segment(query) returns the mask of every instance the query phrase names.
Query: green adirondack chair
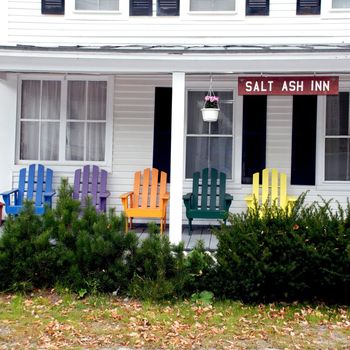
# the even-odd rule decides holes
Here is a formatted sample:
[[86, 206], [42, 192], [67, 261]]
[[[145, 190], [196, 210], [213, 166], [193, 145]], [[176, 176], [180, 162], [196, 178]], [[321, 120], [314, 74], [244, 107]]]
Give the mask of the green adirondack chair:
[[213, 168], [210, 169], [206, 168], [202, 170], [202, 174], [196, 171], [193, 175], [193, 184], [192, 193], [187, 193], [183, 198], [186, 209], [186, 215], [189, 221], [189, 230], [192, 231], [192, 220], [196, 218], [201, 219], [221, 219], [226, 222], [230, 205], [234, 197], [226, 193], [226, 174], [222, 172], [218, 173], [217, 169]]

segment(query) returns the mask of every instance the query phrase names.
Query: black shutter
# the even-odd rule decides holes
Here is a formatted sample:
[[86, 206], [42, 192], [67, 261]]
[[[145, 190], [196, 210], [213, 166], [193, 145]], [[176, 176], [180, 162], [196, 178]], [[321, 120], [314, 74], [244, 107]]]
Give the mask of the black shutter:
[[130, 16], [152, 16], [152, 0], [130, 0]]
[[41, 10], [42, 14], [64, 14], [65, 4], [64, 5], [64, 0], [42, 0], [41, 6]]
[[255, 16], [253, 15], [262, 16], [268, 16], [269, 14], [269, 0], [246, 0], [246, 15], [249, 16]]
[[243, 129], [242, 152], [242, 184], [252, 184], [252, 175], [256, 172], [260, 171], [265, 168], [266, 160], [266, 118], [267, 96], [262, 95], [260, 96], [243, 96]]
[[292, 138], [292, 148], [291, 171], [291, 184], [296, 185], [315, 185], [316, 148], [316, 131], [317, 109], [317, 96], [311, 95], [299, 96], [293, 96], [293, 115]]
[[297, 0], [297, 14], [300, 15], [319, 15], [320, 13], [320, 6], [321, 0]]
[[178, 16], [179, 14], [179, 0], [158, 0], [157, 5], [157, 15], [160, 16]]
[[171, 146], [171, 122], [172, 100], [172, 88], [164, 87], [156, 87], [155, 92], [155, 101], [154, 124], [153, 147], [153, 167], [168, 173], [167, 181], [170, 182], [170, 168]]

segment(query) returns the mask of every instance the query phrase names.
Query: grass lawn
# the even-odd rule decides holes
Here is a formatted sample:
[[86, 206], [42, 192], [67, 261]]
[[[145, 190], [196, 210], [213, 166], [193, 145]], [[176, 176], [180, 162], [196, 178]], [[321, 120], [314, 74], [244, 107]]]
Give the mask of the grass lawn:
[[303, 305], [297, 304], [249, 306], [236, 302], [218, 302], [211, 305], [196, 304], [189, 302], [155, 304], [124, 299], [111, 296], [90, 296], [80, 300], [74, 294], [59, 294], [54, 291], [39, 292], [29, 295], [0, 294], [0, 349], [87, 349], [110, 348], [116, 346], [125, 346], [134, 348], [151, 349], [262, 349], [270, 348], [279, 349], [350, 349], [350, 307], [329, 307], [322, 305]]

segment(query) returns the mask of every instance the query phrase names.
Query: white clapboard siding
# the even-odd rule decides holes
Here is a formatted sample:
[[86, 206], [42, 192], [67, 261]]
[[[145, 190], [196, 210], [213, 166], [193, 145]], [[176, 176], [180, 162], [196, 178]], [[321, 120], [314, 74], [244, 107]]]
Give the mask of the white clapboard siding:
[[[108, 190], [112, 193], [108, 200], [108, 208], [116, 208], [117, 214], [122, 211], [120, 196], [121, 194], [132, 190], [134, 172], [152, 166], [153, 160], [153, 136], [155, 87], [171, 87], [171, 75], [117, 75], [115, 79], [113, 135], [113, 151], [112, 168], [108, 175]], [[290, 177], [291, 142], [292, 126], [292, 96], [269, 96], [267, 107], [267, 166], [276, 168], [287, 173], [289, 183]], [[320, 201], [320, 196], [326, 200], [334, 199], [334, 207], [337, 200], [341, 205], [346, 205], [348, 194], [343, 185], [331, 184], [314, 186], [294, 186], [288, 185], [288, 193], [296, 196], [308, 191], [306, 202]], [[234, 199], [231, 208], [231, 212], [238, 213], [246, 210], [245, 196], [251, 193], [252, 185], [243, 185], [227, 180], [227, 192], [233, 195]], [[60, 184], [61, 177], [67, 177], [70, 184], [73, 184], [73, 174], [77, 166], [72, 166], [70, 171], [67, 166], [60, 172], [59, 166], [55, 166], [53, 187], [57, 190]], [[184, 180], [183, 193], [191, 192], [192, 181]], [[16, 188], [18, 181], [18, 170], [12, 173], [13, 185]], [[220, 86], [220, 76], [215, 76], [215, 85]], [[195, 223], [213, 223], [213, 221], [203, 221], [195, 220]], [[183, 205], [183, 222], [186, 223], [185, 210]], [[196, 80], [204, 80], [204, 77], [196, 77]], [[228, 77], [222, 77], [221, 79], [227, 81]], [[239, 157], [235, 153], [232, 157]]]
[[323, 43], [327, 44], [349, 42], [350, 34], [350, 18], [327, 18], [327, 16], [296, 16], [296, 1], [276, 0], [270, 0], [270, 16], [231, 16], [211, 14], [204, 16], [194, 14], [190, 15], [181, 9], [181, 16], [130, 17], [126, 14], [118, 15], [101, 14], [91, 15], [70, 12], [68, 5], [64, 16], [56, 15], [41, 15], [41, 0], [8, 0], [7, 16], [8, 20], [8, 44], [72, 45], [125, 45], [136, 44], [159, 45], [173, 44], [186, 45], [196, 45], [209, 44], [214, 45], [237, 44], [294, 44], [308, 43], [312, 44]]

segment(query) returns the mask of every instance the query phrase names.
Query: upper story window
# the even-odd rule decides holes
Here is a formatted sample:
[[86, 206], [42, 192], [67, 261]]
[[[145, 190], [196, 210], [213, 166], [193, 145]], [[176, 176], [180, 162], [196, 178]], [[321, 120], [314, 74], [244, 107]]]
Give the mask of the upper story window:
[[235, 11], [236, 7], [235, 0], [190, 0], [190, 11]]
[[249, 16], [268, 16], [269, 14], [269, 0], [246, 0], [246, 15]]
[[[153, 12], [153, 0], [130, 0], [130, 5], [129, 12], [130, 16], [152, 16]], [[180, 0], [157, 0], [157, 13], [156, 11], [157, 16], [178, 16], [179, 12]]]
[[321, 0], [297, 0], [297, 5], [296, 14], [299, 15], [319, 15], [320, 13]]
[[75, 8], [76, 10], [89, 11], [118, 11], [119, 9], [119, 0], [88, 0], [90, 1], [82, 0], [75, 0]]
[[345, 8], [350, 8], [350, 0], [332, 0], [332, 8], [336, 9], [340, 8], [338, 9]]

